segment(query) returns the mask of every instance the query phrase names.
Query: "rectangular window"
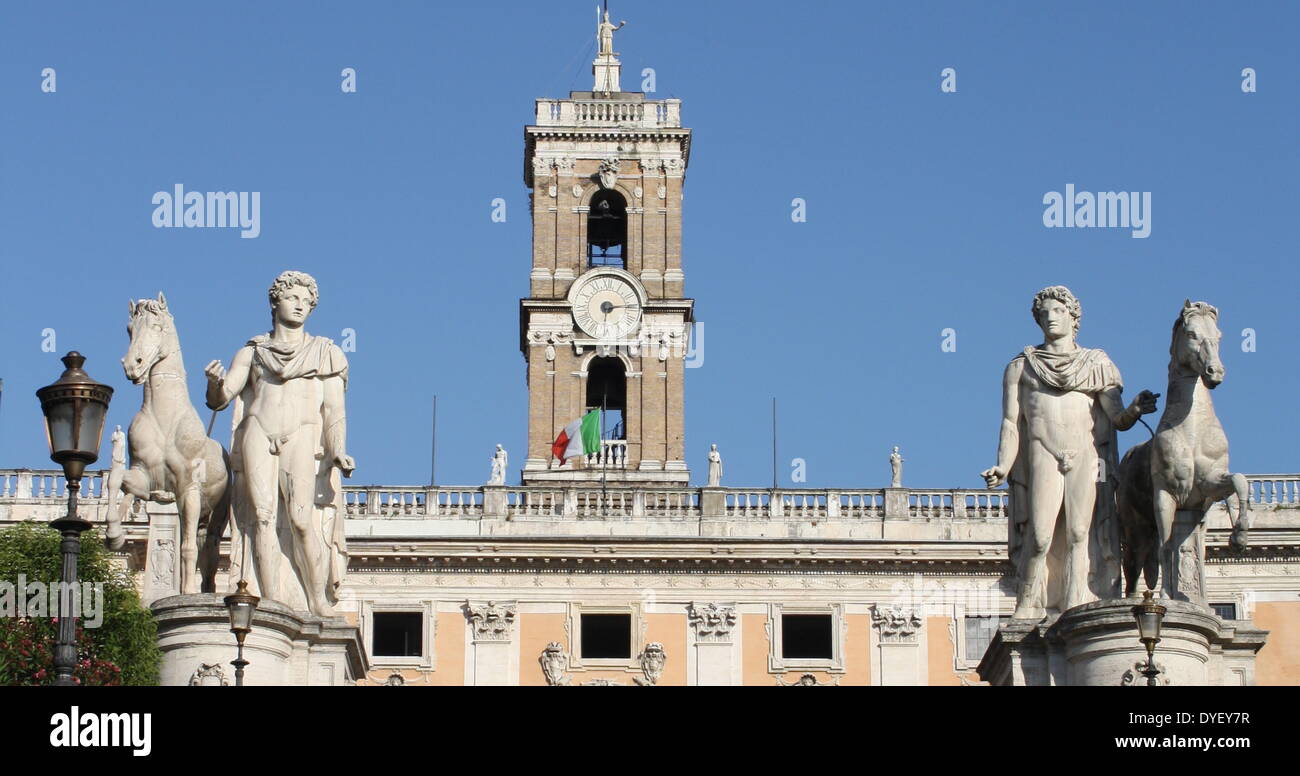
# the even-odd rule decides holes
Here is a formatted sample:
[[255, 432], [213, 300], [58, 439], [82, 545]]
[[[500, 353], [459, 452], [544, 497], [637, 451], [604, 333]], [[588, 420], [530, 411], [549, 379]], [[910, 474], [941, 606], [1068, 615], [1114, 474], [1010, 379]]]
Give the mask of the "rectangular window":
[[631, 659], [631, 614], [581, 614], [581, 642], [582, 659]]
[[371, 654], [375, 657], [421, 657], [423, 650], [423, 612], [374, 612], [373, 617], [373, 632]]
[[978, 663], [983, 657], [996, 634], [1001, 618], [994, 616], [968, 616], [964, 617], [965, 627], [965, 659], [971, 663]]
[[832, 628], [832, 615], [808, 614], [783, 614], [781, 618], [783, 659], [833, 659]]
[[1225, 620], [1233, 620], [1237, 619], [1236, 608], [1236, 603], [1211, 603], [1210, 607], [1219, 618]]

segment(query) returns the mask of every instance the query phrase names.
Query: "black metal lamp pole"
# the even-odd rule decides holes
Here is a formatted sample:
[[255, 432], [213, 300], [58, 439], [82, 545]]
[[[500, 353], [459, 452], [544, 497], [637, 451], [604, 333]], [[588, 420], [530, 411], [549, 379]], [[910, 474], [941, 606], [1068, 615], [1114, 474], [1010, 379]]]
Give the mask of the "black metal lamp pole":
[[1167, 611], [1167, 607], [1154, 603], [1152, 590], [1145, 590], [1142, 602], [1131, 609], [1139, 630], [1139, 641], [1145, 646], [1147, 653], [1147, 661], [1141, 672], [1147, 679], [1147, 686], [1159, 686], [1158, 677], [1161, 672], [1154, 662], [1153, 656], [1155, 645], [1160, 642], [1160, 634], [1163, 618]]
[[61, 533], [62, 577], [63, 590], [59, 603], [59, 629], [54, 654], [55, 686], [75, 686], [73, 676], [77, 660], [75, 594], [82, 533], [92, 525], [79, 517], [76, 507], [84, 468], [97, 460], [106, 413], [114, 389], [93, 381], [82, 368], [85, 358], [73, 350], [62, 359], [66, 369], [56, 382], [35, 392], [41, 402], [52, 459], [63, 467], [68, 493], [68, 511], [66, 515], [51, 522], [50, 526]]

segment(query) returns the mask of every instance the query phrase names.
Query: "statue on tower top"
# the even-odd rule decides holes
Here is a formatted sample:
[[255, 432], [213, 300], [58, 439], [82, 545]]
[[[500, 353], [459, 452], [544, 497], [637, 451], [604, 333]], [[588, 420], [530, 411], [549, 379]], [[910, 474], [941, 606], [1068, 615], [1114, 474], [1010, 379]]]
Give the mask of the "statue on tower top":
[[613, 33], [627, 24], [622, 20], [617, 26], [613, 25], [610, 21], [607, 5], [604, 11], [603, 20], [598, 22], [598, 55], [614, 55], [613, 44]]
[[621, 91], [620, 82], [620, 63], [613, 49], [613, 33], [624, 26], [626, 22], [622, 21], [616, 26], [610, 22], [607, 3], [602, 17], [598, 7], [598, 28], [597, 32], [598, 46], [597, 56], [593, 63], [594, 92], [607, 95]]

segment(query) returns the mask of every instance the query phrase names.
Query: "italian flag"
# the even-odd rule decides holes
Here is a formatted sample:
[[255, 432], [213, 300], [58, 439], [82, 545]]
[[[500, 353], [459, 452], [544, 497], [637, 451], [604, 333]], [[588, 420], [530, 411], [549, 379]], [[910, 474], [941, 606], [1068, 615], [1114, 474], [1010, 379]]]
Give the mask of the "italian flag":
[[567, 425], [561, 432], [551, 447], [553, 454], [564, 465], [567, 458], [580, 456], [597, 452], [600, 446], [600, 419], [598, 410], [591, 410], [581, 418]]

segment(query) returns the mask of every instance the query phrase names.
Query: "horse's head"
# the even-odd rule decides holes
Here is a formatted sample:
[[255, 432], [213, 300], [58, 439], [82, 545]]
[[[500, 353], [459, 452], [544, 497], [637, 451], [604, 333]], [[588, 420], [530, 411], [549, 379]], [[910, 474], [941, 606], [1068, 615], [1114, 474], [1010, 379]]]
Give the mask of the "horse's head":
[[178, 349], [178, 342], [172, 316], [168, 310], [165, 298], [160, 291], [157, 298], [129, 302], [130, 316], [128, 326], [130, 343], [126, 356], [122, 359], [125, 375], [135, 384], [142, 383], [155, 364], [169, 356]]
[[1220, 359], [1219, 348], [1221, 333], [1217, 326], [1217, 309], [1205, 302], [1192, 302], [1187, 299], [1174, 325], [1171, 346], [1171, 368], [1200, 377], [1208, 388], [1214, 389], [1224, 380], [1225, 369]]

